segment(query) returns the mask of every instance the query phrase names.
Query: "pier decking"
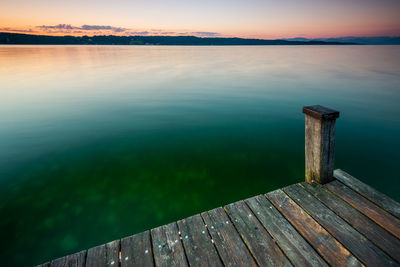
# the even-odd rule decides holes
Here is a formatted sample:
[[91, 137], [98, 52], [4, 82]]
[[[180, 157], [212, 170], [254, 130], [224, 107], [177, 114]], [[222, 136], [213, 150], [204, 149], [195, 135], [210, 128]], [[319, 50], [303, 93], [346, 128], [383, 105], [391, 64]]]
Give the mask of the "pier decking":
[[400, 262], [400, 204], [341, 170], [334, 170], [334, 180], [324, 185], [303, 183], [296, 184], [268, 193], [237, 202], [141, 233], [54, 260], [41, 266], [75, 266], [79, 267], [100, 266], [269, 266], [343, 266], [347, 265], [360, 266], [398, 266]]
[[286, 266], [400, 266], [400, 204], [341, 170], [333, 170], [335, 120], [339, 116], [338, 112], [319, 106], [313, 106], [302, 109], [306, 116], [306, 182], [295, 184], [261, 195], [240, 201], [134, 235], [51, 261], [39, 266], [74, 266], [78, 267], [103, 266]]

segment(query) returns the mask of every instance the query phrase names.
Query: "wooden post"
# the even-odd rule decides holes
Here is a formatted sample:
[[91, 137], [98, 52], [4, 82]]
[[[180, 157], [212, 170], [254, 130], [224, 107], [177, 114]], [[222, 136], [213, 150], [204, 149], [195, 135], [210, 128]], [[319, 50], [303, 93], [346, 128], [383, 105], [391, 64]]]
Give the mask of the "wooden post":
[[305, 154], [306, 182], [310, 183], [315, 182], [323, 184], [333, 180], [334, 160], [335, 130], [335, 124], [336, 120], [339, 116], [339, 112], [319, 105], [303, 107], [303, 111], [306, 115], [305, 122]]

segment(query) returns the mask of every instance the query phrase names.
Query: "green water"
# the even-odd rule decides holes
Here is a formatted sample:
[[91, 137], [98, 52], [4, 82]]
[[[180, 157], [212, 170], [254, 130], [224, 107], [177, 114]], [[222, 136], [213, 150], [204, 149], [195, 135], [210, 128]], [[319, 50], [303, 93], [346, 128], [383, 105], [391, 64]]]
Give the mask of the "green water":
[[336, 129], [336, 167], [343, 169], [400, 202], [400, 180], [398, 168], [400, 143], [400, 46], [320, 46], [203, 47], [35, 46], [0, 46], [0, 238], [0, 266], [24, 266], [36, 264], [132, 234], [232, 202], [304, 180], [304, 115], [300, 112], [303, 105], [321, 104], [342, 111]]

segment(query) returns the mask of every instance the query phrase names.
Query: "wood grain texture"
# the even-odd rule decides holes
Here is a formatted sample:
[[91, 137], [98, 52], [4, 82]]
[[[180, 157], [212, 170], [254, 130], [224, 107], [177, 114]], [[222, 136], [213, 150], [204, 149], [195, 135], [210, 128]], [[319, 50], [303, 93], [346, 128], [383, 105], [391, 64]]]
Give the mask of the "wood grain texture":
[[121, 257], [120, 261], [121, 263], [121, 267], [142, 266], [153, 266], [152, 246], [150, 240], [150, 231], [146, 231], [141, 233], [121, 239]]
[[156, 266], [188, 266], [183, 246], [178, 232], [178, 228], [176, 223], [170, 223], [170, 224], [159, 227], [151, 230], [154, 252], [154, 257]]
[[400, 219], [400, 204], [387, 196], [381, 193], [345, 172], [342, 170], [338, 169], [334, 171], [334, 177], [338, 180], [374, 203], [389, 212], [393, 215]]
[[244, 200], [253, 212], [286, 255], [295, 266], [328, 266], [322, 258], [318, 254], [298, 232], [269, 201], [265, 197], [260, 195], [246, 200]]
[[303, 107], [302, 111], [306, 114], [315, 118], [326, 120], [328, 120], [335, 119], [339, 117], [339, 112], [335, 110], [319, 105], [314, 105], [312, 106], [307, 106]]
[[257, 265], [250, 253], [248, 249], [242, 240], [229, 218], [225, 211], [221, 207], [216, 209], [202, 213], [201, 215], [208, 227], [209, 232], [213, 240], [221, 258], [223, 262], [226, 266], [257, 266]]
[[106, 247], [105, 245], [101, 245], [93, 248], [90, 248], [87, 253], [86, 266], [87, 267], [95, 267], [97, 266], [102, 267], [106, 266]]
[[398, 262], [400, 262], [400, 240], [396, 238], [378, 225], [366, 216], [350, 205], [345, 201], [333, 193], [328, 190], [323, 186], [318, 184], [314, 184], [302, 183], [301, 185], [309, 192], [320, 201], [337, 214], [343, 219], [354, 227], [357, 231], [361, 233]]
[[344, 172], [336, 169], [335, 175], [338, 179], [324, 185], [303, 183], [290, 186], [280, 190], [241, 201], [197, 215], [132, 236], [71, 255], [60, 258], [38, 266], [88, 266], [106, 266], [110, 267], [125, 266], [288, 266], [344, 266], [364, 264], [368, 266], [400, 266], [400, 219], [396, 217], [400, 205], [389, 198]]
[[329, 182], [333, 180], [334, 158], [335, 132], [335, 120], [325, 120], [306, 115], [305, 124], [305, 139], [306, 181], [309, 182], [315, 181], [322, 184]]
[[370, 266], [397, 266], [397, 264], [385, 253], [362, 235], [341, 218], [329, 209], [298, 184], [296, 184], [283, 188], [284, 192], [288, 194], [294, 201], [311, 215], [316, 221], [349, 250], [363, 263]]
[[326, 185], [326, 188], [333, 192], [351, 205], [358, 210], [367, 216], [383, 228], [395, 236], [400, 239], [400, 220], [395, 217], [387, 212], [383, 210], [378, 206], [373, 203], [340, 182], [336, 180]]
[[280, 249], [266, 230], [254, 215], [247, 205], [242, 201], [241, 201], [225, 206], [225, 208], [231, 220], [255, 259], [259, 266], [293, 266]]
[[331, 266], [360, 266], [362, 265], [357, 258], [356, 258], [331, 235], [309, 215], [298, 205], [281, 190], [276, 190], [266, 195], [271, 202], [292, 224], [315, 249]]
[[52, 261], [51, 266], [54, 267], [84, 267], [86, 262], [86, 251], [82, 251], [71, 255], [60, 258]]
[[188, 260], [190, 266], [223, 266], [216, 249], [211, 240], [211, 236], [210, 236], [203, 220], [199, 214], [185, 219], [181, 220], [177, 222], [179, 230], [181, 234], [182, 241]]
[[121, 249], [120, 244], [121, 243], [120, 240], [116, 240], [105, 244], [106, 250], [106, 265], [107, 267], [111, 267], [118, 266], [120, 249]]

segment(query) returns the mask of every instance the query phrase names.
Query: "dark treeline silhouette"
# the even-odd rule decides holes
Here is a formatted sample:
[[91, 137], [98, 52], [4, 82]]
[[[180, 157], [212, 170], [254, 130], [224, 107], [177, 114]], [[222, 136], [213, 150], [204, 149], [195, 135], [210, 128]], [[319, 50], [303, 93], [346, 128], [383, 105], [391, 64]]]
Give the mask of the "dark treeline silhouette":
[[277, 40], [250, 39], [238, 38], [212, 38], [189, 36], [116, 36], [112, 35], [104, 36], [83, 36], [79, 37], [69, 36], [56, 36], [36, 35], [12, 33], [0, 33], [0, 44], [29, 44], [62, 45], [337, 45], [350, 44], [352, 43], [336, 42], [314, 41], [299, 41]]
[[337, 42], [342, 42], [358, 44], [375, 45], [400, 45], [400, 37], [398, 36], [392, 36], [394, 37], [388, 36], [377, 36], [373, 37], [347, 37], [325, 38], [314, 39], [300, 38], [292, 38], [286, 39], [284, 40], [293, 41], [316, 41]]

